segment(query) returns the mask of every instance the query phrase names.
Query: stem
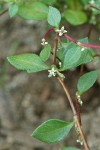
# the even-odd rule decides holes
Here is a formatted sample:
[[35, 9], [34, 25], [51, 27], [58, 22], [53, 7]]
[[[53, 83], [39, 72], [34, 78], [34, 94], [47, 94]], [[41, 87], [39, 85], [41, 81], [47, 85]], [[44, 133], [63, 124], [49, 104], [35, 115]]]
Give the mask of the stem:
[[54, 30], [54, 28], [50, 28], [45, 34], [44, 37], [45, 41], [47, 38], [49, 33]]
[[5, 9], [0, 15], [1, 16], [5, 14], [8, 10], [9, 9]]
[[84, 47], [92, 48], [96, 49], [100, 49], [100, 45], [96, 45], [88, 44], [80, 42], [79, 42], [76, 40], [72, 38], [66, 34], [64, 34], [64, 37], [77, 44]]
[[76, 98], [76, 102], [75, 100], [77, 114], [80, 125], [81, 126], [82, 125], [81, 121], [80, 108], [80, 107], [77, 97]]
[[93, 25], [90, 25], [87, 37], [89, 38], [87, 39], [90, 39], [93, 28]]
[[55, 36], [54, 41], [53, 54], [53, 64], [56, 64], [56, 53], [58, 45], [58, 40], [59, 36], [57, 32], [56, 34], [56, 38]]
[[67, 97], [69, 102], [74, 116], [76, 122], [77, 128], [78, 126], [79, 133], [82, 139], [84, 144], [85, 150], [90, 150], [89, 146], [88, 145], [84, 135], [81, 127], [79, 122], [76, 110], [71, 97], [67, 88], [62, 80], [58, 77], [57, 78], [62, 87], [65, 92], [66, 96]]
[[93, 5], [90, 5], [90, 7], [91, 7], [99, 11], [100, 11], [100, 9], [97, 7]]
[[100, 54], [97, 54], [92, 57], [100, 57]]

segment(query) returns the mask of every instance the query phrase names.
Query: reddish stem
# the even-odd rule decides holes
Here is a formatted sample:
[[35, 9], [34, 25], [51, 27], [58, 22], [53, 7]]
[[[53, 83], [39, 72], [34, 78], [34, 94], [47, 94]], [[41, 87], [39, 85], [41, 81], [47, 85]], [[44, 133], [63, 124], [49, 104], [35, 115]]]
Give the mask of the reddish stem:
[[44, 36], [45, 41], [46, 40], [49, 33], [55, 29], [53, 27], [49, 29]]
[[75, 43], [77, 43], [77, 40], [76, 40], [72, 38], [66, 34], [64, 34], [64, 37], [71, 41]]
[[96, 49], [100, 49], [100, 46], [98, 45], [87, 44], [85, 43], [80, 42], [78, 43], [78, 41], [72, 38], [66, 34], [64, 34], [64, 37], [68, 39], [73, 42], [79, 44], [81, 46], [92, 48]]
[[94, 45], [90, 44], [80, 43], [81, 46], [92, 48], [96, 49], [100, 49], [100, 46], [98, 45]]

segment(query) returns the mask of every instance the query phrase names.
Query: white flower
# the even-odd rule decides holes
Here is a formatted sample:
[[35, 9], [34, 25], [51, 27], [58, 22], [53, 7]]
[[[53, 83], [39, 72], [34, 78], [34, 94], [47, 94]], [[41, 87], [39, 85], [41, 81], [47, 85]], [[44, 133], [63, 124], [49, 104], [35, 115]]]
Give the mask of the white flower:
[[43, 37], [41, 45], [45, 46], [46, 45], [49, 43], [47, 42], [46, 41]]
[[54, 30], [59, 33], [59, 36], [61, 36], [68, 31], [64, 30], [64, 26], [62, 26], [60, 30], [58, 29]]
[[49, 78], [53, 76], [56, 76], [56, 72], [57, 72], [54, 67], [50, 70], [48, 70], [49, 74], [48, 76]]
[[77, 140], [76, 141], [76, 142], [81, 144], [82, 145], [83, 145], [83, 141], [79, 139]]
[[84, 46], [81, 50], [82, 51], [84, 51], [85, 50]]
[[81, 100], [81, 96], [77, 93], [79, 92], [76, 92], [77, 100], [78, 98], [78, 102], [82, 107], [83, 101]]
[[80, 42], [76, 42], [78, 43], [76, 44], [80, 46], [82, 44]]
[[90, 0], [89, 4], [90, 3], [92, 5], [96, 4], [95, 3], [95, 1], [94, 0]]
[[59, 64], [60, 69], [62, 64], [60, 61]]

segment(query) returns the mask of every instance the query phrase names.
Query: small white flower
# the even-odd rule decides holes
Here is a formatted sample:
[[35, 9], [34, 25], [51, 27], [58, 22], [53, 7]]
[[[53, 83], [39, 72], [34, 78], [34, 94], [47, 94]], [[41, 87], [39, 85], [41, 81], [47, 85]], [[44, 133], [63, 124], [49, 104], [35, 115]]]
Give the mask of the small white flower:
[[57, 72], [54, 67], [50, 70], [48, 70], [49, 74], [48, 76], [49, 78], [53, 76], [56, 76], [56, 72]]
[[59, 36], [61, 36], [68, 31], [64, 30], [64, 26], [62, 26], [60, 30], [58, 29], [54, 30], [59, 33]]
[[77, 91], [76, 95], [78, 100], [78, 102], [82, 107], [83, 104], [83, 100], [82, 102], [81, 97], [78, 93]]
[[96, 4], [95, 3], [95, 1], [94, 0], [90, 0], [89, 4], [90, 3], [92, 5]]
[[47, 42], [46, 41], [43, 37], [41, 45], [45, 46], [46, 45], [49, 43]]
[[76, 44], [80, 46], [82, 44], [80, 42], [76, 42], [78, 43]]
[[84, 46], [81, 50], [82, 51], [84, 51], [85, 50]]
[[76, 142], [81, 144], [82, 145], [83, 145], [83, 141], [79, 139], [77, 140], [76, 141]]
[[59, 63], [59, 67], [61, 67], [62, 63], [60, 61]]

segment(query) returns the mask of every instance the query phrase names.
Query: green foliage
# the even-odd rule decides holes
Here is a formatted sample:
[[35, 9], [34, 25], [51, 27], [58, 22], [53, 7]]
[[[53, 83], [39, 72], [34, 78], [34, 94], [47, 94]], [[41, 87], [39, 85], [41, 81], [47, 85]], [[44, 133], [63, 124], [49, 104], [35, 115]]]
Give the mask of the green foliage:
[[10, 5], [9, 9], [9, 13], [10, 17], [13, 17], [17, 14], [18, 10], [18, 5], [16, 3], [12, 3], [14, 4]]
[[11, 64], [16, 68], [20, 70], [24, 70], [28, 72], [28, 73], [39, 72], [40, 71], [49, 69], [49, 67], [43, 62], [39, 56], [35, 54], [31, 54], [27, 53], [28, 54], [22, 54], [14, 56], [11, 56], [7, 57], [7, 58], [10, 63]]
[[48, 22], [50, 25], [58, 28], [61, 20], [61, 15], [59, 11], [60, 10], [58, 10], [55, 8], [50, 6], [49, 9], [48, 18]]
[[81, 50], [80, 46], [77, 45], [73, 43], [70, 43], [66, 48], [65, 46], [64, 51], [62, 57], [62, 66], [60, 70], [63, 71], [63, 70], [67, 70], [71, 68], [74, 68], [76, 63], [79, 59], [81, 56]]
[[47, 44], [41, 52], [40, 51], [40, 56], [41, 58], [44, 62], [48, 60], [50, 56], [51, 52], [51, 47], [48, 43], [48, 46]]
[[[79, 58], [78, 62], [76, 62], [75, 66], [78, 66], [82, 64], [86, 64], [92, 62], [94, 59], [95, 51], [94, 53], [93, 49], [87, 48], [86, 47], [84, 51], [82, 51], [80, 59]], [[79, 42], [86, 43], [88, 44], [89, 43], [88, 38], [84, 38], [84, 39], [79, 40]]]
[[55, 3], [57, 1], [55, 0], [40, 0], [40, 2], [42, 2], [46, 4], [51, 5]]
[[64, 12], [64, 16], [65, 18], [70, 24], [75, 25], [79, 25], [85, 23], [87, 20], [87, 18], [86, 14], [82, 11], [76, 10], [78, 11], [74, 10], [67, 10]]
[[78, 94], [81, 95], [93, 86], [93, 85], [96, 81], [98, 76], [98, 71], [96, 70], [97, 71], [92, 71], [83, 75], [83, 77], [82, 75], [78, 81], [77, 87], [78, 91]]
[[18, 15], [25, 19], [34, 20], [46, 20], [48, 12], [48, 8], [45, 4], [38, 2], [33, 2], [35, 1], [32, 2], [27, 4], [27, 3], [19, 5]]
[[[67, 36], [65, 37], [76, 43], [73, 43], [69, 41], [65, 43], [61, 42], [60, 37], [64, 35], [67, 31], [66, 31], [63, 26], [60, 30], [59, 28], [61, 21], [61, 15], [63, 21], [67, 20], [71, 25], [75, 26], [83, 24], [87, 22], [94, 23], [96, 24], [96, 19], [96, 15], [100, 14], [100, 12], [97, 10], [91, 7], [90, 0], [58, 0], [60, 1], [54, 0], [27, 0], [29, 1], [23, 0], [4, 0], [2, 4], [2, 2], [0, 2], [0, 6], [2, 10], [3, 4], [8, 3], [10, 4], [9, 9], [8, 9], [10, 17], [13, 17], [17, 15], [25, 19], [34, 20], [47, 20], [49, 24], [50, 25], [54, 27], [55, 28], [50, 28], [47, 32], [44, 37], [44, 40], [42, 44], [44, 47], [41, 51], [39, 56], [35, 54], [31, 53], [23, 54], [12, 56], [7, 57], [8, 60], [10, 64], [11, 64], [16, 68], [20, 70], [26, 71], [27, 73], [40, 72], [38, 71], [48, 70], [49, 74], [48, 77], [54, 77], [56, 76], [62, 85], [65, 84], [61, 81], [66, 77], [61, 73], [61, 71], [65, 71], [69, 69], [74, 68], [82, 64], [86, 64], [91, 62], [95, 59], [94, 58], [95, 53], [94, 53], [93, 49], [88, 48], [82, 49], [85, 48], [80, 45], [83, 43], [88, 43], [88, 39], [87, 38], [79, 40], [79, 42], [83, 42], [81, 44], [71, 38], [70, 36], [66, 35]], [[74, 122], [68, 122], [60, 120], [55, 119], [51, 119], [43, 123], [37, 128], [35, 130], [32, 134], [32, 138], [33, 137], [37, 139], [46, 143], [56, 143], [62, 140], [67, 136], [74, 124]], [[91, 88], [96, 81], [98, 76], [98, 71], [96, 70], [97, 71], [92, 71], [81, 76], [79, 80], [78, 81], [77, 87], [78, 91], [77, 93], [78, 103], [80, 99], [80, 103], [81, 101], [80, 96], [89, 89]], [[54, 43], [54, 47], [53, 51], [56, 49], [60, 50], [51, 54], [53, 54], [53, 62], [50, 67], [44, 62], [50, 58], [51, 50], [52, 50], [50, 45], [48, 44], [47, 46], [47, 41], [45, 41], [45, 37], [47, 37], [50, 31], [51, 31], [54, 30], [56, 35], [57, 41], [58, 42]], [[74, 147], [64, 147], [66, 148], [62, 148], [62, 150], [80, 150]], [[100, 7], [100, 0], [95, 0], [94, 7]], [[56, 8], [52, 6], [57, 6], [57, 8]], [[89, 8], [89, 13], [88, 13], [88, 9], [86, 8]], [[89, 18], [87, 14], [90, 14]], [[58, 61], [55, 61], [57, 57]], [[83, 142], [78, 140], [80, 143]], [[95, 19], [90, 19], [94, 17]], [[61, 14], [60, 12], [59, 10], [61, 10]], [[86, 47], [86, 44], [82, 44], [85, 45]], [[67, 5], [67, 10], [66, 8]], [[59, 63], [59, 68], [58, 66]], [[74, 104], [73, 107], [74, 109]]]
[[32, 133], [32, 137], [33, 137], [43, 142], [48, 143], [56, 143], [62, 140], [66, 137], [73, 126], [74, 124], [73, 122], [69, 122], [71, 123], [64, 121], [60, 120], [56, 120], [53, 119], [49, 120], [40, 125], [39, 127], [35, 129], [36, 130]]

